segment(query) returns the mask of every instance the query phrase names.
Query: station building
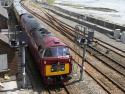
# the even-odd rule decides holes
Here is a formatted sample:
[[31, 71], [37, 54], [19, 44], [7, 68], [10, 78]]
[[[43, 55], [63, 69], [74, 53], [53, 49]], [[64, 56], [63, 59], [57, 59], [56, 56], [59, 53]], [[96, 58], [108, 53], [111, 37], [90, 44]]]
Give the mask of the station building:
[[16, 58], [15, 49], [10, 47], [9, 42], [9, 38], [8, 36], [3, 34], [4, 31], [6, 30], [8, 33], [8, 14], [6, 9], [1, 6], [0, 7], [0, 77], [4, 76], [4, 74], [13, 75], [15, 75], [17, 72], [17, 65]]
[[9, 40], [7, 36], [2, 34], [0, 34], [0, 76], [4, 76], [4, 74], [7, 74], [11, 76], [12, 75], [16, 75], [17, 73], [17, 57], [15, 51], [15, 49], [11, 47], [10, 48], [9, 41]]

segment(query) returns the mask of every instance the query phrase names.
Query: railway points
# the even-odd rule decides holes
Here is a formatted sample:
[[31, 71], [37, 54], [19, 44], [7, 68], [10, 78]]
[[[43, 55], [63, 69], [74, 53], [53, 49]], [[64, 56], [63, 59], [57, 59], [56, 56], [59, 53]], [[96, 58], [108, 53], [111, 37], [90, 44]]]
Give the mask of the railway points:
[[[17, 86], [15, 90], [0, 91], [1, 92], [13, 93], [22, 94], [31, 94], [29, 93], [36, 94], [124, 94], [125, 92], [125, 81], [124, 83], [125, 77], [125, 63], [124, 65], [125, 57], [125, 53], [124, 44], [117, 42], [113, 39], [111, 39], [107, 36], [100, 33], [95, 30], [90, 26], [82, 25], [70, 19], [66, 19], [45, 8], [40, 4], [36, 2], [33, 2], [29, 0], [24, 0], [18, 3], [18, 0], [13, 0], [16, 1], [15, 5], [20, 12], [16, 12], [11, 21], [9, 25], [12, 33], [4, 33], [10, 37], [11, 42], [14, 42], [14, 45], [18, 44], [16, 52], [17, 56], [18, 72], [16, 76], [17, 78]], [[53, 57], [47, 59], [43, 57], [47, 50], [41, 50], [49, 46], [50, 42], [54, 42], [56, 46], [64, 46], [69, 48], [72, 58], [68, 57], [69, 53], [68, 50], [64, 49], [66, 56], [58, 56], [58, 59], [54, 58], [53, 60], [57, 60], [58, 64], [51, 61]], [[84, 43], [79, 45], [76, 37], [78, 36], [79, 39], [83, 39], [82, 41], [84, 42], [85, 35], [87, 40], [89, 35], [82, 32], [87, 32], [90, 31], [94, 31], [94, 38], [92, 39], [92, 43], [86, 45], [86, 55], [85, 52], [85, 47]], [[20, 49], [23, 47], [21, 45], [22, 41], [26, 41], [28, 47], [25, 48], [25, 51]], [[54, 85], [50, 84], [55, 77], [58, 82]], [[75, 26], [83, 26], [83, 31], [77, 28], [76, 30]], [[35, 40], [39, 34], [42, 40], [43, 41]], [[81, 82], [81, 78], [80, 80], [81, 74], [81, 69], [85, 70], [82, 72], [83, 77]], [[35, 48], [41, 53], [35, 54], [34, 48]], [[70, 64], [70, 61], [72, 65], [70, 70], [67, 64]], [[52, 75], [52, 80], [51, 76], [46, 79], [45, 75]], [[39, 60], [39, 54], [42, 54], [41, 60]], [[67, 75], [67, 70], [69, 70], [68, 77], [64, 79]], [[13, 14], [16, 10], [16, 7], [13, 6], [14, 9]], [[17, 17], [18, 23], [14, 20]], [[45, 84], [50, 80], [49, 85]], [[31, 42], [29, 46], [29, 39], [31, 39]], [[43, 71], [47, 71], [46, 72], [44, 76]], [[50, 52], [46, 54], [50, 56]], [[43, 66], [41, 70], [38, 68]], [[57, 79], [55, 75], [59, 75]], [[30, 48], [33, 44], [33, 49]], [[52, 52], [59, 51], [58, 49]], [[44, 62], [38, 62], [42, 60]], [[64, 63], [61, 66], [60, 63]], [[37, 58], [38, 59], [34, 59], [34, 57]], [[44, 65], [39, 65], [41, 64], [46, 64]], [[53, 35], [55, 36], [53, 39]], [[61, 74], [65, 74], [64, 76]], [[11, 22], [15, 21], [14, 23]], [[43, 70], [44, 67], [46, 68]], [[78, 20], [80, 19], [75, 19]], [[15, 46], [10, 46], [13, 47]], [[23, 56], [23, 61], [22, 59]], [[84, 67], [83, 65], [84, 62]]]

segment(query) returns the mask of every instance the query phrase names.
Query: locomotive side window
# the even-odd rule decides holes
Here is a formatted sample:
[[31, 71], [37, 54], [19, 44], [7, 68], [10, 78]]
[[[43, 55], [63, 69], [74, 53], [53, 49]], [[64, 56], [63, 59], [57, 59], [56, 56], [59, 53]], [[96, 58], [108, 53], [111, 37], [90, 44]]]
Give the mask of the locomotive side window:
[[40, 49], [39, 52], [40, 57], [42, 58], [45, 50], [44, 49]]
[[47, 48], [44, 54], [44, 57], [51, 57], [52, 55], [51, 49], [49, 48], [48, 50]]
[[42, 46], [38, 46], [38, 50], [39, 52], [42, 48]]
[[69, 50], [67, 47], [61, 46], [57, 46], [59, 47], [52, 47], [45, 50], [44, 57], [49, 57], [62, 56], [70, 55]]

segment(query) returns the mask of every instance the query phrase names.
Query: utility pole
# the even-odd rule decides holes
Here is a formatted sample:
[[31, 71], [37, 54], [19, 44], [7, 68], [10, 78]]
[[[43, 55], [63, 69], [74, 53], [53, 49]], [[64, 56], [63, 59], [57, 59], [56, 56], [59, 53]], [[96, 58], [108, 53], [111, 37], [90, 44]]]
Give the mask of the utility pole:
[[22, 55], [21, 60], [22, 58], [21, 63], [21, 71], [22, 75], [21, 73], [22, 80], [23, 78], [21, 85], [23, 86], [21, 87], [25, 89], [26, 87], [26, 70], [25, 57], [25, 49], [27, 46], [26, 42], [23, 40], [19, 41], [21, 42], [17, 41], [17, 33], [16, 32], [19, 31], [20, 31], [20, 27], [18, 25], [14, 27], [16, 28], [16, 29], [14, 38], [16, 38], [11, 40], [10, 41], [10, 46], [14, 48], [20, 48], [21, 50]]
[[25, 61], [25, 49], [27, 46], [27, 45], [23, 40], [21, 44], [22, 54], [22, 66], [23, 70], [22, 68], [23, 76], [23, 83], [22, 84], [24, 85], [22, 85], [25, 90], [26, 86], [26, 68], [25, 64], [26, 66]]
[[85, 41], [83, 45], [84, 45], [83, 54], [82, 63], [80, 71], [81, 76], [80, 74], [80, 79], [82, 82], [83, 78], [83, 74], [85, 66], [84, 68], [84, 66], [86, 57], [86, 53], [87, 43], [87, 39], [85, 39]]
[[22, 60], [21, 64], [22, 68], [21, 66], [22, 70], [22, 74], [23, 78], [22, 82], [22, 86], [25, 90], [26, 86], [26, 68], [25, 64], [26, 66], [25, 61], [25, 49], [27, 46], [26, 42], [22, 41], [19, 45], [17, 41], [13, 39], [14, 40], [11, 40], [10, 46], [14, 48], [18, 48], [21, 47], [22, 58], [20, 59], [22, 59], [21, 62]]

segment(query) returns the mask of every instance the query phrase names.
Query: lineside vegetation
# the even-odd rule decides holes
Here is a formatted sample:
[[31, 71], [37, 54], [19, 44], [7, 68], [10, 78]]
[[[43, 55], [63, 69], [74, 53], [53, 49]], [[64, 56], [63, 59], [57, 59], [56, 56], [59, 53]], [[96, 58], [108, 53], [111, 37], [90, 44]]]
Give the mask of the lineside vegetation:
[[46, 0], [48, 4], [53, 4], [55, 1], [56, 0]]

